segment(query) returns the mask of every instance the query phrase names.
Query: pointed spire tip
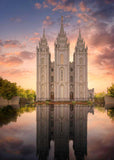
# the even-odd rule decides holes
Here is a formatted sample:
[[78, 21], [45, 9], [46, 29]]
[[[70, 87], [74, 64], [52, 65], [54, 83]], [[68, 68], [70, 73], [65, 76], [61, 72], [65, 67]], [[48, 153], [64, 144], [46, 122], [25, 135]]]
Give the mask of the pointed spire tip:
[[64, 33], [63, 20], [63, 16], [61, 16], [61, 24], [60, 33]]
[[43, 30], [43, 37], [45, 37], [45, 27]]

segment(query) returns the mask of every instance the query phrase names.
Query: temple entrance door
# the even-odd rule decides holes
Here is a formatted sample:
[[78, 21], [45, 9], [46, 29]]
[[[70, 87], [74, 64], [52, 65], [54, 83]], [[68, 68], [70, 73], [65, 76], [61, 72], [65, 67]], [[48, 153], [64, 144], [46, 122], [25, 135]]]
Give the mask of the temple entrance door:
[[54, 92], [51, 92], [51, 100], [54, 100]]
[[70, 100], [73, 100], [74, 96], [73, 98], [73, 92], [70, 92]]

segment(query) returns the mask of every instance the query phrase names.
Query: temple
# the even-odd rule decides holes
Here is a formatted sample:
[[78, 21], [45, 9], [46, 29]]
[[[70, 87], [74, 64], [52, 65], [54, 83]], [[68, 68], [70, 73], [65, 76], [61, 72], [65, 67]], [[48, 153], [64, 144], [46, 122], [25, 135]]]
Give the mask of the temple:
[[64, 30], [63, 19], [63, 15], [61, 18], [61, 23], [60, 30], [57, 37], [54, 45], [55, 47], [55, 61], [51, 63], [51, 55], [50, 53], [48, 44], [45, 33], [45, 30], [43, 30], [43, 35], [37, 47], [37, 75], [37, 79], [36, 100], [40, 100], [45, 101], [45, 100], [64, 101], [74, 100], [77, 101], [86, 101], [90, 98], [92, 99], [94, 96], [94, 89], [89, 90], [88, 87], [88, 69], [87, 71], [88, 65], [88, 47], [86, 46], [84, 41], [81, 35], [81, 31], [79, 29], [79, 34], [76, 46], [74, 51], [73, 58], [73, 62], [70, 62], [69, 54], [70, 55], [69, 49], [69, 45], [66, 33]]

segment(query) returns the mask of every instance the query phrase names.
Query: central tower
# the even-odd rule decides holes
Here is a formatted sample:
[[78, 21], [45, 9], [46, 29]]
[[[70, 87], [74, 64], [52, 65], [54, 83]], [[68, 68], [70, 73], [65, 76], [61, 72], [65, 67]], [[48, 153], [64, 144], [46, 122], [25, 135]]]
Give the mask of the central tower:
[[66, 34], [64, 30], [63, 21], [63, 15], [61, 18], [61, 24], [60, 31], [56, 40], [55, 45], [55, 55], [54, 72], [54, 98], [55, 102], [57, 100], [69, 100], [69, 45], [68, 40], [66, 36]]

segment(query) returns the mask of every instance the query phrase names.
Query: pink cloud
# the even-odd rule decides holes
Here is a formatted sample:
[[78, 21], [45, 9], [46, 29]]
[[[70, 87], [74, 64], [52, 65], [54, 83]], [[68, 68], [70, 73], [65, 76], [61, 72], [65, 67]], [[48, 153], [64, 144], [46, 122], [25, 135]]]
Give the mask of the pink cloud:
[[73, 5], [74, 4], [69, 4], [67, 7], [66, 5], [61, 3], [62, 2], [58, 2], [55, 8], [52, 9], [52, 11], [62, 10], [66, 12], [77, 12], [76, 6], [75, 8]]
[[2, 55], [0, 57], [0, 65], [3, 65], [11, 67], [14, 66], [20, 65], [24, 62], [23, 61], [20, 57], [14, 56], [10, 56], [6, 57]]
[[32, 73], [33, 75], [33, 72], [29, 70], [19, 69], [11, 69], [13, 70], [3, 71], [1, 72], [1, 76], [4, 77], [15, 77], [13, 76], [18, 77], [27, 77], [31, 75]]
[[84, 2], [82, 0], [79, 5], [80, 6], [80, 10], [83, 12], [87, 11], [86, 10], [86, 6]]
[[35, 8], [40, 9], [41, 8], [41, 4], [39, 3], [35, 3]]
[[18, 66], [24, 63], [24, 60], [31, 60], [35, 58], [35, 53], [28, 51], [20, 51], [22, 52], [8, 53], [7, 53], [0, 55], [0, 65], [12, 67], [13, 66]]
[[37, 32], [35, 32], [34, 35], [37, 36], [40, 34]]
[[27, 51], [23, 51], [18, 53], [19, 57], [21, 57], [23, 59], [30, 59], [30, 60], [34, 58], [35, 58], [35, 53]]
[[22, 45], [18, 40], [8, 40], [4, 41], [0, 40], [0, 46], [6, 48], [21, 48], [25, 47], [25, 46], [24, 42]]
[[43, 25], [46, 27], [50, 26], [54, 24], [54, 22], [52, 21], [50, 16], [46, 16], [46, 18], [43, 22]]
[[48, 8], [48, 6], [44, 0], [43, 4], [43, 8]]
[[57, 5], [57, 4], [56, 0], [47, 0], [47, 3], [52, 5], [53, 6]]
[[92, 21], [96, 21], [96, 18], [95, 18], [91, 16], [86, 13], [79, 13], [78, 12], [77, 17], [81, 19], [85, 22]]
[[33, 43], [37, 43], [40, 39], [39, 37], [32, 37], [28, 39]]

